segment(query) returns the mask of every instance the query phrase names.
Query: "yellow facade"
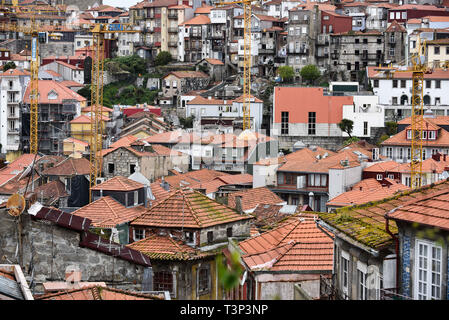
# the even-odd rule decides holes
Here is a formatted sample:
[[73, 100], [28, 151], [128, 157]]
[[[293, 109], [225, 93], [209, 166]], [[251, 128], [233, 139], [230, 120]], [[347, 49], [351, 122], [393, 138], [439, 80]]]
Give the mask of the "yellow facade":
[[23, 153], [23, 152], [19, 150], [17, 151], [11, 151], [7, 152], [6, 157], [6, 161], [8, 161], [10, 163], [20, 157]]
[[136, 133], [133, 133], [133, 136], [137, 137], [139, 139], [144, 139], [150, 136], [148, 133], [143, 130]]
[[[71, 137], [75, 138], [76, 139], [90, 143], [91, 139], [91, 124], [89, 123], [71, 123]], [[105, 121], [102, 121], [101, 123], [103, 130], [103, 132], [106, 132], [106, 128]]]
[[86, 145], [84, 143], [75, 141], [71, 141], [66, 139], [63, 143], [63, 149], [64, 155], [74, 158], [81, 158], [85, 152], [86, 153], [87, 153], [88, 149]]
[[[101, 114], [106, 117], [110, 118], [111, 116], [111, 112], [107, 111], [103, 111]], [[81, 111], [81, 114], [84, 115], [90, 116], [90, 113], [92, 112], [88, 111]]]

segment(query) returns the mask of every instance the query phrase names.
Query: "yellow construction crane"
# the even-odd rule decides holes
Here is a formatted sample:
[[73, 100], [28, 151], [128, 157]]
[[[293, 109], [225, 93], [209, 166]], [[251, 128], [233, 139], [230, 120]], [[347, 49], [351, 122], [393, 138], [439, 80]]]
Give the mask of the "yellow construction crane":
[[426, 53], [426, 47], [425, 40], [422, 44], [419, 36], [417, 42], [418, 46], [416, 52], [410, 55], [410, 63], [406, 62], [407, 70], [399, 70], [393, 67], [376, 69], [385, 72], [388, 78], [392, 77], [394, 73], [405, 72], [412, 73], [411, 123], [411, 160], [410, 164], [411, 172], [411, 188], [414, 189], [422, 186], [422, 168], [423, 154], [422, 145], [424, 121], [423, 118], [423, 95], [424, 73], [431, 73], [431, 68], [427, 66]]
[[[103, 141], [102, 110], [103, 104], [103, 82], [104, 60], [105, 54], [104, 50], [105, 34], [127, 33], [137, 33], [137, 30], [133, 30], [132, 24], [112, 23], [110, 24], [95, 24], [91, 30], [93, 37], [93, 51], [92, 64], [91, 87], [91, 106], [91, 110], [90, 159], [90, 189], [97, 184], [97, 180], [101, 175], [101, 153]], [[89, 189], [89, 201], [91, 202], [92, 198], [92, 194]]]
[[253, 0], [239, 0], [241, 1], [220, 2], [216, 4], [218, 7], [233, 4], [239, 4], [243, 5], [244, 15], [244, 60], [243, 83], [243, 130], [251, 129], [250, 111], [251, 89], [251, 7]]
[[40, 10], [38, 11], [27, 11], [23, 13], [31, 14], [30, 26], [20, 26], [15, 23], [4, 23], [0, 24], [0, 31], [7, 32], [20, 32], [31, 36], [31, 50], [30, 73], [30, 154], [36, 154], [38, 150], [38, 76], [40, 60], [39, 59], [39, 48], [38, 39], [39, 27], [36, 21], [36, 17], [40, 14], [61, 12], [57, 10]]

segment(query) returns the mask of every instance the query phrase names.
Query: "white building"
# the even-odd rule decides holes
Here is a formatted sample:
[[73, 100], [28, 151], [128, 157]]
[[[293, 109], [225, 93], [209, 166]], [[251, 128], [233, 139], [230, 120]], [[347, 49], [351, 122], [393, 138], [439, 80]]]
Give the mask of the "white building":
[[30, 79], [30, 74], [17, 69], [10, 69], [0, 74], [0, 121], [1, 125], [0, 130], [0, 138], [1, 148], [0, 152], [5, 153], [19, 151], [20, 143], [20, 128], [21, 124], [20, 117], [21, 114], [19, 105], [22, 101], [23, 95]]
[[[353, 95], [353, 105], [343, 105], [343, 118], [348, 119], [353, 121], [353, 128], [352, 135], [358, 137], [365, 137], [367, 138], [371, 136], [371, 127], [384, 127], [385, 112], [384, 107], [379, 104], [379, 97], [375, 95]], [[343, 136], [348, 135], [344, 131]]]
[[[412, 72], [398, 72], [392, 73], [387, 70], [383, 70], [375, 67], [367, 67], [368, 82], [370, 82], [374, 95], [379, 96], [379, 104], [385, 108], [385, 121], [399, 120], [411, 116], [412, 88]], [[449, 70], [439, 69], [434, 69], [432, 73], [424, 74], [423, 102], [425, 109], [431, 109], [434, 114], [438, 116], [443, 115], [449, 115], [449, 96], [446, 94], [449, 89]]]
[[[226, 133], [232, 133], [234, 125], [243, 118], [243, 97], [233, 100], [225, 100], [213, 99], [212, 97], [204, 98], [198, 95], [196, 98], [186, 103], [186, 116], [195, 116], [195, 126], [203, 126], [201, 127], [216, 126], [226, 128]], [[263, 101], [262, 101], [252, 96], [250, 106], [251, 129], [258, 131], [261, 127], [263, 114]]]
[[61, 75], [63, 79], [63, 80], [74, 81], [81, 84], [84, 84], [84, 69], [80, 67], [72, 65], [68, 63], [60, 61], [54, 61], [42, 67], [43, 70], [51, 70]]

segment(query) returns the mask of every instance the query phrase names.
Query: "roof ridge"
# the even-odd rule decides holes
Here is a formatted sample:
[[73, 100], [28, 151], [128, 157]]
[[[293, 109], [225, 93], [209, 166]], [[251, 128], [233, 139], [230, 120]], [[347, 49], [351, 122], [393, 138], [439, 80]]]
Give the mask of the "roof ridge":
[[[201, 228], [202, 224], [198, 218], [197, 215], [196, 211], [194, 211], [190, 204], [190, 201], [187, 201], [187, 199], [186, 195], [182, 189], [179, 189], [182, 193], [186, 203], [194, 219]], [[200, 195], [205, 197], [209, 200], [211, 199], [201, 193], [196, 191], [192, 190], [192, 193], [197, 193]]]

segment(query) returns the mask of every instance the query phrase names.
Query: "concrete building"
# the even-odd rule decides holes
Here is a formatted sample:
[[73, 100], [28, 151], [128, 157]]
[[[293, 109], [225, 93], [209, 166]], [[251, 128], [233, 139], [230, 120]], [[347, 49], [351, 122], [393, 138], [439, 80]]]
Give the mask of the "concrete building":
[[162, 83], [161, 87], [164, 99], [170, 100], [171, 104], [176, 106], [178, 102], [178, 98], [182, 95], [193, 90], [205, 89], [210, 83], [210, 79], [208, 75], [203, 72], [199, 71], [173, 71], [161, 78]]
[[0, 137], [0, 143], [2, 147], [0, 152], [4, 153], [19, 154], [22, 145], [20, 140], [21, 124], [22, 126], [20, 104], [22, 101], [25, 90], [27, 88], [30, 77], [30, 73], [15, 69], [10, 69], [0, 74], [0, 85], [1, 89], [0, 102], [0, 120], [1, 124]]

